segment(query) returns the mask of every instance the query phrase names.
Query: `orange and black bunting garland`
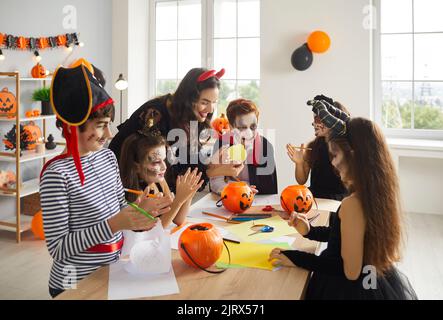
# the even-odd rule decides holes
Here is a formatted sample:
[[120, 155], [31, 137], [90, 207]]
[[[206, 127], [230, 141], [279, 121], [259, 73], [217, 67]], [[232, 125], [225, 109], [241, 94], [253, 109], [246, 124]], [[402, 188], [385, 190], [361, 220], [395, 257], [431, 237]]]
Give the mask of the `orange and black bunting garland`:
[[39, 38], [32, 37], [16, 36], [8, 34], [0, 33], [0, 49], [27, 50], [31, 51], [48, 49], [53, 49], [59, 47], [68, 47], [72, 45], [79, 45], [79, 38], [77, 33], [68, 33], [60, 35], [45, 37], [37, 37]]

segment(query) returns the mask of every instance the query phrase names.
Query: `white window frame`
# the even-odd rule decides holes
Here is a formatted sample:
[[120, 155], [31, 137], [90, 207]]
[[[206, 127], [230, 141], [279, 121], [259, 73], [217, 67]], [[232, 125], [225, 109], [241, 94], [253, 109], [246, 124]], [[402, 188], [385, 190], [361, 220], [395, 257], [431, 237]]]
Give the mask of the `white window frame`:
[[[201, 64], [203, 68], [214, 69], [214, 64], [213, 58], [214, 54], [214, 16], [213, 12], [214, 8], [214, 0], [201, 0], [202, 17], [201, 26], [202, 30], [201, 45]], [[176, 0], [149, 0], [149, 20], [150, 18], [149, 27], [149, 66], [148, 93], [150, 97], [154, 97], [156, 94], [156, 19], [155, 4], [159, 2], [178, 1]], [[237, 67], [236, 84], [235, 90], [238, 92], [238, 81], [244, 80], [238, 78], [238, 65]], [[236, 53], [238, 56], [238, 48]], [[257, 80], [261, 83], [261, 79]]]
[[[374, 114], [375, 120], [383, 129], [387, 137], [396, 138], [418, 139], [439, 140], [443, 140], [443, 130], [410, 129], [402, 129], [384, 128], [382, 121], [382, 90], [381, 67], [381, 0], [373, 0], [373, 5], [375, 6], [376, 14], [376, 27], [372, 30], [373, 44], [372, 52], [373, 54], [373, 87]], [[413, 78], [410, 82], [414, 83], [424, 81], [415, 81], [414, 64], [415, 51], [413, 47], [413, 61], [412, 59], [413, 67]], [[413, 27], [412, 32], [414, 34], [422, 34], [423, 32], [414, 33], [414, 7], [412, 13], [412, 23]], [[415, 96], [415, 87], [413, 87], [413, 100]], [[414, 112], [411, 118], [412, 124], [414, 121]], [[394, 80], [391, 82], [403, 82], [400, 80]], [[425, 81], [428, 82], [443, 82], [443, 81]], [[413, 5], [415, 0], [411, 0]], [[435, 32], [426, 32], [427, 33], [437, 33]], [[413, 41], [413, 45], [414, 47], [414, 39]]]

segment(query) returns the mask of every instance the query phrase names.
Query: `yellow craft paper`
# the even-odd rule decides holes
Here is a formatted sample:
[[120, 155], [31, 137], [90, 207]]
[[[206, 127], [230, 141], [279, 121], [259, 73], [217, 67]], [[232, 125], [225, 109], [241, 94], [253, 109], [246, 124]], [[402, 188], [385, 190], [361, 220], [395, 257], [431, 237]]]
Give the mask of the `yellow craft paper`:
[[242, 144], [232, 145], [228, 150], [228, 153], [231, 161], [234, 161], [243, 162], [246, 160], [247, 156], [247, 152], [245, 148]]
[[278, 237], [297, 233], [296, 229], [289, 226], [287, 221], [282, 219], [280, 216], [275, 216], [265, 219], [255, 220], [254, 223], [257, 224], [265, 224], [274, 227], [274, 232], [265, 233], [261, 232], [254, 235], [248, 236], [255, 231], [250, 228], [253, 226], [253, 221], [250, 221], [228, 227], [225, 228], [237, 236], [241, 241], [246, 242], [254, 242], [262, 240], [269, 240]]
[[[268, 259], [271, 252], [274, 248], [283, 248], [290, 249], [289, 245], [286, 243], [262, 244], [246, 242], [241, 242], [240, 244], [225, 242], [229, 249], [231, 257], [231, 265], [234, 265], [236, 267], [246, 267], [263, 269], [268, 270], [272, 270], [275, 268]], [[220, 258], [217, 262], [221, 267], [225, 267], [229, 263], [229, 259], [228, 255], [227, 250], [223, 250], [222, 254]]]

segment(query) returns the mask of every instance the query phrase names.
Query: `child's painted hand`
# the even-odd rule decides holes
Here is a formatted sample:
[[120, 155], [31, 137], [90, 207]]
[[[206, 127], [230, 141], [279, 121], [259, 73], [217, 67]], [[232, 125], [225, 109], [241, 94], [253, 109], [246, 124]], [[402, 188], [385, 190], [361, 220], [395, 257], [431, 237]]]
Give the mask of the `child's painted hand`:
[[288, 223], [289, 226], [293, 226], [302, 236], [304, 236], [308, 234], [310, 230], [310, 224], [306, 215], [297, 213], [296, 212], [292, 212], [289, 220]]
[[128, 206], [121, 210], [119, 213], [108, 219], [108, 223], [113, 233], [120, 231], [127, 230], [136, 230], [147, 231], [153, 228], [159, 219], [152, 220], [142, 214], [132, 207]]
[[149, 191], [149, 185], [144, 191], [143, 195], [139, 196], [135, 202], [139, 205], [138, 206], [154, 216], [158, 216], [163, 214], [167, 212], [171, 209], [170, 206], [172, 204], [173, 198], [170, 196], [166, 196], [161, 193], [157, 194], [156, 197], [148, 197]]
[[200, 188], [204, 182], [201, 178], [203, 172], [198, 172], [198, 170], [196, 167], [193, 171], [189, 168], [183, 176], [178, 176], [176, 182], [176, 194], [175, 199], [180, 205], [191, 199]]
[[293, 145], [289, 144], [286, 145], [287, 151], [287, 153], [289, 157], [294, 163], [298, 165], [302, 164], [305, 160], [305, 155], [306, 149], [304, 149], [304, 145], [302, 142], [300, 149], [294, 147]]
[[281, 266], [288, 267], [295, 267], [295, 266], [292, 261], [283, 254], [282, 255], [282, 251], [286, 251], [284, 250], [286, 249], [276, 248], [272, 250], [268, 259], [268, 261], [270, 261], [273, 266], [277, 267]]

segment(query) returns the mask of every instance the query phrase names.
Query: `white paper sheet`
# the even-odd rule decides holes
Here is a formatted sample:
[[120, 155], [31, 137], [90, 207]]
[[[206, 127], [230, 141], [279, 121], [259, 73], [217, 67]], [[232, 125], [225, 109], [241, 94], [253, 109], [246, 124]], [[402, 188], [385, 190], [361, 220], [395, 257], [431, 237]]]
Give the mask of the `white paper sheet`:
[[125, 262], [119, 261], [110, 265], [109, 275], [108, 294], [108, 300], [134, 299], [148, 297], [160, 296], [179, 293], [179, 289], [172, 266], [168, 273], [153, 275], [137, 275], [128, 273], [124, 268]]

